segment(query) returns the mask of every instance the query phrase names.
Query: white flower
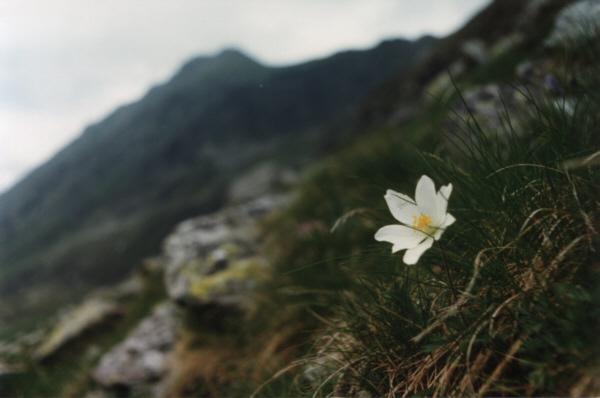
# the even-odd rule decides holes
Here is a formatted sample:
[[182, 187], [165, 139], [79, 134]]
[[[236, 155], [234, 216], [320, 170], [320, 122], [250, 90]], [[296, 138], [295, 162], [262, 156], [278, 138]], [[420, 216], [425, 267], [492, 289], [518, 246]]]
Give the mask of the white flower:
[[444, 185], [436, 193], [434, 182], [427, 176], [423, 175], [417, 183], [415, 195], [415, 201], [406, 195], [388, 189], [384, 197], [391, 213], [402, 224], [384, 226], [375, 233], [375, 240], [392, 243], [392, 254], [402, 250], [406, 250], [403, 259], [404, 263], [411, 265], [416, 264], [423, 253], [430, 248], [435, 240], [439, 240], [446, 228], [453, 224], [456, 220], [451, 214], [447, 213], [448, 200], [452, 191], [452, 184]]

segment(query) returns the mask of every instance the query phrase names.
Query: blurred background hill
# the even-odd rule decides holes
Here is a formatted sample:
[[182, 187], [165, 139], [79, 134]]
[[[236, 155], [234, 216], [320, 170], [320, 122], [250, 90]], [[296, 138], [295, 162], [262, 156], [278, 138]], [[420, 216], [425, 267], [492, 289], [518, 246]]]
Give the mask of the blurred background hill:
[[[423, 36], [417, 40], [388, 39], [370, 49], [346, 51], [290, 66], [269, 66], [235, 48], [189, 60], [168, 80], [86, 128], [80, 136], [0, 197], [0, 396], [130, 397], [247, 396], [273, 397], [518, 396], [593, 396], [600, 392], [597, 334], [600, 275], [598, 271], [600, 110], [598, 1], [590, 0], [492, 0], [461, 27], [445, 37]], [[447, 209], [458, 219], [415, 265], [409, 266], [373, 237], [378, 228], [394, 222], [382, 197], [388, 188], [413, 195], [416, 180], [426, 173], [439, 185], [450, 183], [455, 187]]]
[[[330, 128], [335, 124], [346, 123], [366, 95], [385, 79], [410, 68], [436, 41], [431, 36], [414, 41], [390, 40], [366, 51], [348, 51], [323, 59], [288, 67], [266, 67], [237, 50], [227, 50], [212, 57], [199, 57], [188, 62], [167, 82], [153, 88], [140, 101], [120, 107], [105, 119], [87, 128], [79, 138], [0, 197], [0, 286], [3, 320], [9, 322], [9, 314], [22, 315], [31, 307], [53, 305], [72, 299], [92, 287], [114, 282], [126, 275], [141, 258], [158, 253], [161, 241], [175, 224], [187, 217], [216, 210], [226, 202], [228, 189], [237, 174], [261, 161], [270, 160], [282, 168], [297, 170], [344, 139], [343, 130]], [[29, 292], [33, 292], [31, 301], [26, 300]]]

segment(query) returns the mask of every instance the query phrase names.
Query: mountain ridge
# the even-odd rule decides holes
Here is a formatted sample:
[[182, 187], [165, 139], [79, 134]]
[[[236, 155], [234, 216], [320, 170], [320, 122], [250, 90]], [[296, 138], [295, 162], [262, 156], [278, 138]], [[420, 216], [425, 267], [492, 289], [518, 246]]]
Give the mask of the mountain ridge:
[[271, 157], [276, 147], [288, 146], [292, 163], [303, 162], [320, 150], [320, 142], [336, 140], [323, 127], [351, 113], [366, 95], [388, 76], [409, 68], [435, 41], [431, 36], [413, 42], [400, 39], [386, 41], [371, 49], [339, 52], [329, 57], [284, 67], [265, 66], [238, 50], [227, 49], [211, 57], [197, 57], [185, 62], [170, 79], [149, 89], [139, 100], [117, 108], [103, 119], [86, 127], [81, 135], [0, 197], [0, 296], [6, 296], [46, 281], [67, 279], [74, 289], [94, 283], [109, 283], [122, 277], [140, 259], [158, 250], [160, 241], [175, 223], [189, 216], [215, 210], [226, 200], [227, 187], [237, 173], [260, 160]]

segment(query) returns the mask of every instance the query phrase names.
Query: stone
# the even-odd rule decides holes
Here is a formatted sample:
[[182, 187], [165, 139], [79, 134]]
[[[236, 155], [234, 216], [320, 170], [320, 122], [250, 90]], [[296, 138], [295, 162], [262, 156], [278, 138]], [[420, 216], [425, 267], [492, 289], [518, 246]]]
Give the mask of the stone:
[[166, 284], [167, 292], [172, 299], [178, 302], [190, 301], [185, 298], [189, 295], [190, 284], [196, 279], [209, 276], [226, 270], [229, 266], [232, 260], [246, 253], [248, 251], [235, 243], [231, 242], [229, 243], [224, 243], [220, 246], [212, 250], [207, 254], [203, 256], [199, 255], [186, 261], [179, 263], [171, 263], [165, 278]]
[[157, 306], [151, 314], [146, 318], [129, 334], [125, 340], [113, 348], [101, 358], [92, 375], [95, 382], [105, 388], [124, 387], [136, 387], [143, 385], [153, 389], [156, 383], [165, 376], [169, 368], [169, 358], [176, 339], [177, 325], [174, 306], [169, 303], [164, 303]]
[[17, 342], [10, 342], [0, 341], [0, 358], [5, 357], [18, 356], [21, 352], [21, 345]]
[[466, 71], [467, 67], [464, 61], [462, 59], [452, 63], [448, 70], [444, 70], [434, 77], [426, 86], [423, 91], [426, 102], [432, 102], [439, 99], [443, 99], [451, 93], [455, 91], [452, 81], [458, 78]]
[[121, 302], [132, 298], [141, 294], [144, 289], [144, 277], [138, 273], [135, 273], [118, 284], [112, 286], [104, 287], [96, 289], [91, 296], [110, 301]]
[[[520, 119], [518, 115], [526, 109], [525, 103], [527, 100], [519, 90], [507, 85], [489, 84], [468, 88], [462, 92], [463, 101], [458, 99], [454, 109], [453, 117], [446, 127], [452, 133], [448, 135], [448, 149], [452, 151], [461, 149], [465, 142], [480, 140], [484, 138], [469, 128], [465, 128], [465, 120], [474, 128], [480, 127], [483, 135], [490, 137], [501, 137], [512, 128], [515, 133], [520, 131]], [[510, 116], [510, 124], [508, 118]]]
[[73, 309], [66, 312], [62, 315], [46, 337], [43, 338], [40, 344], [34, 352], [33, 358], [39, 361], [45, 360], [56, 353], [63, 347], [84, 333], [99, 325], [113, 316], [121, 314], [121, 310], [118, 304], [112, 301], [99, 297], [93, 297], [86, 300], [81, 304]]
[[11, 376], [22, 373], [25, 371], [25, 367], [23, 365], [19, 364], [11, 364], [0, 361], [0, 381], [3, 377], [7, 376]]
[[530, 81], [534, 78], [535, 72], [535, 67], [532, 61], [526, 60], [517, 65], [515, 69], [515, 73], [518, 78], [525, 81]]
[[490, 48], [489, 53], [491, 58], [495, 58], [503, 55], [509, 52], [517, 47], [524, 42], [524, 36], [520, 33], [512, 33], [497, 40]]
[[289, 200], [287, 195], [266, 195], [245, 203], [227, 208], [219, 212], [194, 218], [183, 222], [177, 226], [172, 234], [167, 237], [164, 244], [165, 284], [169, 297], [180, 304], [196, 306], [212, 305], [233, 307], [237, 309], [246, 308], [243, 298], [245, 294], [250, 294], [258, 282], [255, 277], [262, 278], [265, 261], [256, 255], [258, 235], [257, 221]]
[[350, 397], [371, 398], [372, 394], [362, 388], [356, 377], [356, 371], [361, 371], [361, 369], [354, 369], [350, 371], [347, 370], [348, 359], [344, 357], [344, 352], [351, 352], [352, 348], [356, 342], [353, 337], [347, 334], [338, 332], [331, 335], [324, 335], [319, 337], [316, 341], [315, 347], [317, 348], [315, 354], [306, 364], [301, 373], [302, 381], [308, 384], [314, 389], [320, 389], [326, 380], [334, 385], [332, 397]]
[[480, 39], [471, 39], [465, 41], [461, 46], [461, 53], [469, 59], [477, 64], [483, 64], [487, 62], [489, 58], [488, 50], [484, 41]]
[[119, 299], [124, 299], [133, 297], [137, 296], [143, 292], [144, 288], [144, 282], [142, 277], [138, 275], [134, 275], [116, 286], [114, 289], [114, 295]]
[[108, 392], [101, 390], [91, 390], [87, 392], [84, 398], [113, 398], [112, 394], [109, 394]]
[[559, 12], [555, 20], [554, 26], [550, 34], [545, 43], [548, 47], [553, 47], [566, 44], [572, 41], [584, 38], [597, 32], [600, 27], [600, 1], [596, 0], [581, 0], [567, 6]]
[[[478, 86], [467, 90], [463, 93], [463, 97], [470, 113], [476, 118], [478, 122], [483, 123], [488, 127], [495, 129], [500, 128], [501, 122], [500, 117], [501, 119], [500, 113], [503, 109], [502, 94], [500, 87], [495, 84], [486, 84], [488, 85]], [[467, 113], [466, 108], [463, 112]]]
[[266, 195], [243, 204], [227, 208], [218, 212], [194, 218], [181, 222], [165, 240], [163, 248], [167, 269], [175, 265], [205, 256], [223, 244], [235, 242], [251, 242], [254, 238], [253, 231], [257, 220], [280, 206], [288, 200], [288, 195]]
[[[325, 380], [333, 374], [339, 369], [341, 356], [338, 354], [330, 354], [327, 356], [322, 355], [316, 358], [304, 367], [302, 375], [304, 380], [310, 384], [312, 388], [318, 388], [323, 382]], [[341, 378], [341, 374], [334, 379], [337, 381]]]
[[569, 97], [563, 97], [553, 100], [552, 104], [556, 109], [570, 116], [574, 116], [577, 104], [576, 99]]
[[221, 244], [233, 238], [233, 233], [229, 225], [229, 221], [225, 214], [214, 214], [212, 215], [204, 216], [185, 221], [178, 225], [173, 233], [166, 238], [164, 245], [164, 251], [168, 262], [173, 263], [178, 263], [185, 262], [207, 253]]
[[228, 195], [230, 203], [242, 203], [262, 197], [268, 193], [278, 189], [286, 188], [294, 184], [298, 179], [297, 175], [293, 170], [282, 167], [272, 162], [264, 162], [254, 167], [239, 177], [230, 185]]
[[550, 4], [552, 0], [529, 0], [526, 5], [522, 13], [517, 16], [517, 27], [522, 30], [532, 23], [531, 22], [539, 18], [539, 17], [543, 12], [546, 7]]
[[216, 306], [230, 309], [241, 310], [250, 310], [252, 303], [251, 296], [260, 283], [266, 279], [267, 275], [267, 263], [262, 257], [252, 257], [235, 261], [227, 269], [217, 273], [209, 275], [204, 275], [190, 276], [189, 287], [183, 300], [187, 303], [196, 306]]

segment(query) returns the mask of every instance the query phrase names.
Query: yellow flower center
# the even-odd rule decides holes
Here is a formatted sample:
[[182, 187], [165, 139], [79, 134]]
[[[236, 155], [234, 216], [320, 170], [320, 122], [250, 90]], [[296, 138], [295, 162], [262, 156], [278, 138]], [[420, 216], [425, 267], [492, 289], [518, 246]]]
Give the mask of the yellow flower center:
[[428, 215], [422, 214], [418, 215], [420, 216], [413, 216], [413, 222], [412, 227], [424, 233], [428, 234], [432, 234], [435, 230], [435, 228], [431, 226], [432, 219]]

